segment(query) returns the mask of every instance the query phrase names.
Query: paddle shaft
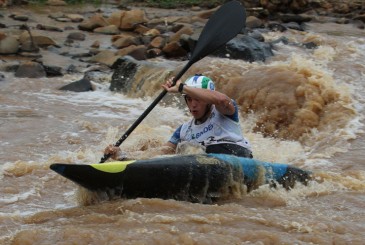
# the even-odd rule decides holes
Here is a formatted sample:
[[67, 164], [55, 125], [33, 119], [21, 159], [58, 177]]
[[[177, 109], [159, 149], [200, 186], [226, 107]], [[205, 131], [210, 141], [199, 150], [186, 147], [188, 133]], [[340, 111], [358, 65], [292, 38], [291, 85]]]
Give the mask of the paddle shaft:
[[[167, 93], [167, 91], [163, 90], [159, 95], [150, 105], [141, 115], [128, 129], [124, 134], [114, 145], [114, 146], [119, 147], [128, 137], [134, 130], [144, 119], [153, 109], [162, 99]], [[176, 83], [182, 76], [190, 67], [194, 62], [195, 61], [191, 60], [185, 66], [173, 79], [173, 85], [177, 84]], [[100, 163], [104, 163], [111, 155], [112, 154], [103, 154], [105, 155], [101, 158]]]

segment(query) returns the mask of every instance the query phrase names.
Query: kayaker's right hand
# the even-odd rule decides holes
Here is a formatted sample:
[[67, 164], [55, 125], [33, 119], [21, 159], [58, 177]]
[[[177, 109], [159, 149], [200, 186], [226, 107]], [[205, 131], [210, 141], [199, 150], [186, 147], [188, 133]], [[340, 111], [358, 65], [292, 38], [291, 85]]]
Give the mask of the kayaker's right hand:
[[182, 83], [182, 81], [180, 80], [177, 81], [175, 85], [173, 85], [173, 81], [174, 77], [172, 77], [168, 79], [165, 84], [162, 85], [163, 88], [168, 92], [174, 93], [178, 93], [180, 91], [178, 91], [180, 83]]

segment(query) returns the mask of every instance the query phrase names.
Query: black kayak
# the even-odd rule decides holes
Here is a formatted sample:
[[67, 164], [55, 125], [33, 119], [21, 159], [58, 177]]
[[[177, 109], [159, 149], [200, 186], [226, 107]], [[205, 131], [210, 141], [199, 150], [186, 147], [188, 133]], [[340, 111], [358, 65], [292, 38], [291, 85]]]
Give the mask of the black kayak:
[[258, 160], [222, 154], [200, 154], [196, 155], [180, 155], [143, 160], [121, 161], [109, 162], [101, 164], [74, 164], [54, 163], [49, 167], [54, 171], [81, 186], [91, 191], [102, 191], [125, 198], [136, 198], [140, 197], [151, 198], [174, 199], [195, 202], [209, 203], [219, 198], [234, 196], [238, 192], [248, 192], [259, 187], [260, 185], [269, 184], [273, 186], [281, 185], [287, 189], [291, 189], [298, 181], [306, 185], [311, 178], [311, 173], [307, 171], [285, 164], [263, 162]]

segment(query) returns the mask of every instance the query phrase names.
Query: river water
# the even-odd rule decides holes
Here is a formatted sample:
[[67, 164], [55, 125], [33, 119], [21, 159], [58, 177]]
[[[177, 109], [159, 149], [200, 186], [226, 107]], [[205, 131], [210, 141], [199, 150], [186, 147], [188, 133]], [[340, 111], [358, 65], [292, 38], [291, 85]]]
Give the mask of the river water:
[[[255, 158], [265, 161], [287, 163], [313, 172], [315, 177], [307, 186], [297, 184], [290, 192], [282, 188], [273, 189], [265, 185], [254, 191], [210, 205], [196, 204], [182, 201], [154, 199], [110, 200], [87, 192], [49, 169], [49, 165], [56, 162], [87, 164], [99, 162], [106, 145], [114, 143], [149, 105], [161, 90], [159, 86], [168, 73], [162, 73], [158, 76], [153, 72], [137, 74], [136, 83], [142, 79], [146, 81], [143, 86], [126, 94], [110, 92], [108, 88], [111, 74], [104, 74], [105, 78], [94, 82], [96, 91], [77, 93], [61, 91], [57, 88], [81, 78], [83, 74], [52, 78], [32, 79], [16, 78], [10, 73], [3, 73], [7, 77], [0, 85], [0, 244], [364, 244], [365, 232], [365, 152], [364, 120], [365, 90], [365, 31], [346, 25], [327, 23], [309, 23], [307, 32], [289, 31], [285, 33], [291, 42], [313, 41], [321, 45], [316, 49], [305, 49], [295, 45], [275, 44], [275, 56], [262, 63], [249, 63], [241, 61], [208, 57], [195, 64], [187, 73], [203, 72], [215, 80], [219, 89], [237, 100], [241, 110], [241, 127], [252, 144]], [[179, 98], [166, 97], [137, 128], [122, 145], [124, 150], [136, 158], [148, 158], [166, 141], [177, 126], [189, 118]], [[178, 69], [186, 62], [157, 59], [153, 62]], [[274, 40], [284, 34], [274, 32], [265, 34], [266, 40]]]

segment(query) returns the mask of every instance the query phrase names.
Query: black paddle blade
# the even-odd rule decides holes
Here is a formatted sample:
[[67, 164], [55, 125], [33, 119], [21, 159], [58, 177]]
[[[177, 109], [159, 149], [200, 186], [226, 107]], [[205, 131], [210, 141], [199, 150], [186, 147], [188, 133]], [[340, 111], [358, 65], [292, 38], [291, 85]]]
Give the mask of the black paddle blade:
[[225, 4], [218, 9], [210, 18], [204, 28], [199, 38], [196, 46], [193, 51], [190, 62], [193, 63], [203, 58], [207, 55], [211, 53], [226, 43], [234, 37], [241, 31], [245, 28], [246, 20], [246, 13], [244, 8], [240, 2], [235, 0]]

